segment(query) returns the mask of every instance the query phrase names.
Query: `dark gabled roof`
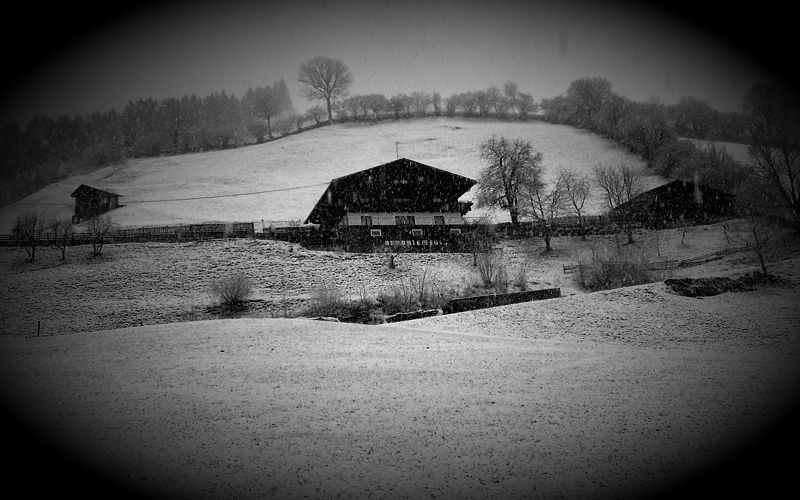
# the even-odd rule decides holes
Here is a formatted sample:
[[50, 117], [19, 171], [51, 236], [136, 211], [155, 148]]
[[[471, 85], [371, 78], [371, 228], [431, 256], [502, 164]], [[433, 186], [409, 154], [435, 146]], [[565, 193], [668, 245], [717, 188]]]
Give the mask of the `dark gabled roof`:
[[329, 205], [329, 197], [342, 186], [347, 186], [358, 182], [360, 178], [366, 178], [374, 174], [379, 174], [391, 169], [405, 170], [420, 169], [428, 170], [437, 175], [447, 178], [449, 184], [454, 190], [458, 190], [462, 193], [466, 192], [478, 182], [476, 180], [405, 158], [402, 158], [373, 167], [335, 178], [331, 180], [329, 185], [323, 193], [307, 218], [306, 217], [305, 223], [319, 218], [322, 207]]
[[106, 189], [101, 189], [91, 186], [82, 183], [79, 187], [74, 190], [71, 194], [72, 197], [76, 197], [79, 191], [84, 190], [91, 190], [106, 193], [115, 196], [120, 197], [124, 196]]
[[731, 198], [735, 195], [691, 180], [676, 179], [639, 194], [620, 206], [652, 199], [653, 197], [669, 193], [687, 193], [691, 191], [695, 195], [698, 191], [704, 196], [710, 195], [722, 198]]
[[344, 180], [367, 175], [373, 172], [393, 166], [414, 167], [422, 167], [444, 175], [454, 177], [456, 181], [461, 180], [464, 182], [470, 182], [473, 186], [477, 181], [448, 171], [424, 164], [405, 158], [401, 158], [396, 160], [363, 170], [332, 179], [331, 184], [337, 183]]
[[643, 213], [654, 211], [667, 211], [673, 213], [683, 213], [705, 207], [709, 210], [724, 210], [729, 208], [736, 195], [689, 180], [677, 179], [658, 186], [635, 196], [611, 210], [612, 215], [626, 212]]

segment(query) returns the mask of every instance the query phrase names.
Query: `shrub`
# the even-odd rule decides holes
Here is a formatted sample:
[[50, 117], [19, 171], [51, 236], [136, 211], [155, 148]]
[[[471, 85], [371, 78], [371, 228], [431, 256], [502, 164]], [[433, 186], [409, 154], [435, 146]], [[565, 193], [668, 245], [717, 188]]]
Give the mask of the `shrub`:
[[526, 256], [519, 264], [515, 278], [515, 284], [520, 291], [526, 291], [528, 287], [527, 280], [527, 276], [530, 264], [530, 259]]
[[110, 214], [104, 214], [98, 215], [86, 222], [86, 231], [90, 238], [92, 245], [92, 255], [96, 257], [100, 256], [105, 242], [105, 238], [115, 230], [114, 224]]
[[494, 288], [499, 287], [500, 289], [507, 288], [508, 284], [508, 280], [506, 266], [502, 251], [489, 250], [485, 252], [477, 253], [475, 262], [477, 263], [478, 273], [481, 280], [485, 288]]
[[45, 226], [44, 222], [38, 213], [32, 212], [21, 215], [17, 218], [13, 232], [16, 238], [17, 244], [24, 248], [31, 262], [35, 261], [37, 247], [41, 244], [42, 237], [45, 232]]
[[218, 303], [223, 308], [227, 310], [239, 310], [244, 309], [245, 302], [252, 290], [250, 282], [248, 278], [240, 273], [236, 275], [214, 282], [210, 286], [210, 292], [212, 296]]
[[426, 270], [420, 275], [407, 277], [389, 291], [378, 296], [377, 302], [385, 314], [393, 314], [399, 312], [408, 312], [423, 309], [435, 309], [440, 308], [454, 295], [445, 289], [444, 285], [428, 276], [428, 271]]
[[308, 304], [299, 314], [306, 317], [336, 317], [343, 321], [364, 323], [373, 322], [378, 314], [390, 315], [400, 312], [410, 312], [422, 309], [439, 309], [455, 295], [454, 291], [446, 289], [443, 284], [429, 276], [427, 269], [420, 274], [407, 277], [387, 292], [381, 294], [375, 299], [368, 298], [363, 290], [359, 299], [349, 299], [344, 294], [332, 287], [322, 287], [315, 292]]
[[314, 293], [309, 304], [305, 307], [301, 313], [304, 316], [321, 316], [338, 317], [345, 306], [346, 302], [339, 291], [332, 287], [320, 287]]
[[307, 317], [332, 317], [351, 322], [365, 322], [369, 320], [372, 311], [376, 304], [371, 300], [363, 296], [359, 299], [355, 300], [351, 300], [345, 297], [340, 291], [333, 287], [320, 287], [315, 292], [307, 306], [301, 310], [300, 315]]
[[642, 252], [630, 251], [622, 251], [613, 253], [595, 254], [590, 264], [581, 263], [576, 276], [577, 281], [580, 288], [591, 291], [604, 290], [654, 282], [661, 278], [651, 269], [649, 261]]

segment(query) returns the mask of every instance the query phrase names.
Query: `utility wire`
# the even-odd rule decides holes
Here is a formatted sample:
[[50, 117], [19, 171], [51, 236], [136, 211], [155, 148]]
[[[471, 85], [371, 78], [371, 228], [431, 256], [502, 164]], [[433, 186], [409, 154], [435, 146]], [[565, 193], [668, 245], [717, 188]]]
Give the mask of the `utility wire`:
[[[165, 202], [198, 200], [220, 198], [245, 196], [262, 194], [302, 189], [321, 186], [330, 184], [327, 182], [315, 184], [268, 190], [264, 190], [251, 192], [203, 196], [180, 198], [149, 200], [124, 200], [122, 205], [152, 203]], [[17, 202], [9, 205], [18, 206], [72, 206], [72, 203], [21, 203]]]
[[328, 182], [316, 184], [283, 188], [250, 192], [219, 195], [201, 196], [195, 197], [179, 198], [152, 200], [124, 200], [124, 205], [133, 204], [154, 203], [161, 202], [184, 201], [208, 199], [245, 196], [294, 190], [295, 190], [328, 185]]
[[9, 206], [72, 206], [72, 203], [23, 203], [15, 202], [8, 205]]

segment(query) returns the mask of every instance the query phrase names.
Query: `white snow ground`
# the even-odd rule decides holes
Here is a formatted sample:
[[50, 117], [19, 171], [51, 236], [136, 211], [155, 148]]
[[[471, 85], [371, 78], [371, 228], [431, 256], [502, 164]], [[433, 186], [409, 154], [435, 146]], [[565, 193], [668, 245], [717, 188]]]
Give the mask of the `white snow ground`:
[[[256, 292], [265, 297], [274, 285], [302, 295], [306, 283], [369, 283], [373, 278], [392, 281], [379, 257], [304, 251], [274, 242], [225, 241], [193, 245], [113, 245], [103, 259], [88, 260], [72, 254], [65, 265], [44, 257], [38, 264], [25, 264], [20, 249], [3, 250], [3, 327], [8, 335], [0, 338], [1, 403], [12, 419], [6, 428], [23, 442], [7, 442], [7, 456], [16, 457], [5, 484], [25, 486], [27, 491], [91, 492], [101, 478], [152, 496], [177, 495], [195, 498], [331, 497], [366, 498], [640, 497], [658, 493], [713, 470], [733, 456], [747, 461], [699, 490], [697, 486], [680, 494], [777, 494], [791, 479], [798, 461], [770, 450], [747, 448], [778, 430], [781, 454], [798, 445], [796, 425], [778, 426], [795, 411], [800, 357], [798, 300], [799, 264], [795, 249], [773, 257], [773, 271], [786, 281], [751, 291], [697, 299], [674, 295], [661, 283], [411, 321], [399, 325], [369, 326], [264, 318], [179, 323], [68, 334], [70, 323], [85, 330], [178, 309], [200, 298], [205, 280], [252, 262], [243, 270], [260, 281]], [[680, 230], [658, 240], [663, 257], [700, 253], [724, 240], [720, 226], [693, 228], [682, 243]], [[401, 255], [402, 274], [429, 267], [441, 272], [442, 279], [471, 271], [468, 255]], [[735, 275], [755, 269], [753, 256], [737, 255], [682, 271], [691, 275]], [[544, 282], [570, 254], [539, 259], [530, 280]], [[12, 319], [17, 315], [45, 322], [47, 336], [32, 337], [32, 325]], [[76, 462], [88, 467], [88, 478], [72, 472]], [[68, 463], [51, 458], [54, 452], [64, 453]], [[28, 480], [48, 473], [49, 481]]]

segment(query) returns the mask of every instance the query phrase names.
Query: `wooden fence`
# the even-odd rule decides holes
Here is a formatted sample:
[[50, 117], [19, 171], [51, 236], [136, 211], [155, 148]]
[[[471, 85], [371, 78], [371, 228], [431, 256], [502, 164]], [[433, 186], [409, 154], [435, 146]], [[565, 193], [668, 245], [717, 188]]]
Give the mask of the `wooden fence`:
[[[255, 238], [254, 222], [236, 222], [234, 223], [215, 223], [127, 228], [113, 230], [103, 236], [103, 242], [108, 243], [144, 242], [150, 241], [161, 242], [170, 242], [225, 238]], [[92, 236], [84, 232], [75, 232], [70, 235], [69, 245], [74, 246], [92, 242]], [[19, 245], [14, 235], [0, 235], [0, 246], [14, 246]], [[50, 244], [49, 238], [45, 235], [36, 241], [43, 246]]]

